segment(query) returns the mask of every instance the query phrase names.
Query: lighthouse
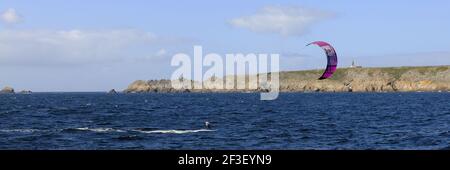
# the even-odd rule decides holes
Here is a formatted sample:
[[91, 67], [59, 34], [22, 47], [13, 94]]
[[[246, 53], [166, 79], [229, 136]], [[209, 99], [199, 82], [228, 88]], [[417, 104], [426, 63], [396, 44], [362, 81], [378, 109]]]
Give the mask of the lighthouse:
[[356, 65], [354, 60], [352, 60], [352, 64], [351, 64], [350, 68], [362, 68], [362, 66], [360, 66]]

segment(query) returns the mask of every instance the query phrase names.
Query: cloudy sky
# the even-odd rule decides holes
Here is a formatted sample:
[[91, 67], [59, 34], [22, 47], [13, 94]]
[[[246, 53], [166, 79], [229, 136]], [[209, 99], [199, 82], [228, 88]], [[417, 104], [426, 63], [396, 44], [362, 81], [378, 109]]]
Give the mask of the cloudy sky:
[[104, 91], [112, 88], [123, 89], [131, 82], [138, 79], [150, 79], [169, 78], [175, 68], [170, 66], [171, 56], [180, 52], [193, 54], [193, 45], [202, 45], [205, 53], [213, 52], [223, 55], [230, 53], [280, 53], [281, 70], [298, 70], [322, 68], [326, 64], [321, 50], [317, 48], [304, 48], [305, 44], [317, 40], [327, 41], [334, 45], [339, 55], [339, 67], [349, 66], [352, 60], [366, 67], [433, 65], [450, 65], [450, 9], [450, 2], [445, 0], [415, 1], [400, 0], [396, 1], [383, 0], [367, 2], [344, 0], [339, 1], [329, 0], [318, 1], [314, 0], [303, 1], [293, 0], [276, 1], [257, 0], [235, 1], [231, 0], [218, 2], [203, 0], [181, 1], [172, 0], [158, 1], [137, 0], [121, 1], [98, 0], [94, 1], [82, 0], [41, 0], [37, 3], [32, 3], [28, 0], [3, 0], [0, 4], [0, 87], [11, 86], [17, 90], [28, 89], [35, 91]]

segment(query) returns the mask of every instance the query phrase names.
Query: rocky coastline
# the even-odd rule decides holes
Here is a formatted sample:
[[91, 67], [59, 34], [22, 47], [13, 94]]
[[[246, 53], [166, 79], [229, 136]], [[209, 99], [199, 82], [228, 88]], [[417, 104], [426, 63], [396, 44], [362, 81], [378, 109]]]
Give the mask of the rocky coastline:
[[[280, 72], [280, 91], [283, 92], [422, 92], [435, 92], [450, 91], [450, 66], [427, 66], [423, 67], [397, 67], [375, 68], [342, 68], [338, 69], [332, 78], [324, 80], [318, 80], [317, 77], [319, 77], [323, 70], [290, 71], [284, 72]], [[136, 93], [159, 92], [165, 93], [178, 92], [258, 92], [268, 90], [259, 88], [225, 90], [212, 88], [206, 89], [196, 89], [188, 88], [179, 90], [172, 88], [170, 80], [151, 80], [147, 81], [141, 80], [137, 80], [129, 85], [123, 92], [128, 93]], [[202, 84], [210, 86], [215, 84], [209, 79]], [[191, 84], [200, 83], [191, 80]]]

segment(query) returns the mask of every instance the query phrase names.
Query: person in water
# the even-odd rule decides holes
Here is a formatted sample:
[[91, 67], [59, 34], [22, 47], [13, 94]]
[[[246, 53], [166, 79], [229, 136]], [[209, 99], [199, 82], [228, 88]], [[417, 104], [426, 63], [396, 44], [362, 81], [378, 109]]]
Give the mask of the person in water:
[[205, 127], [206, 129], [210, 129], [211, 127], [209, 122], [205, 122]]

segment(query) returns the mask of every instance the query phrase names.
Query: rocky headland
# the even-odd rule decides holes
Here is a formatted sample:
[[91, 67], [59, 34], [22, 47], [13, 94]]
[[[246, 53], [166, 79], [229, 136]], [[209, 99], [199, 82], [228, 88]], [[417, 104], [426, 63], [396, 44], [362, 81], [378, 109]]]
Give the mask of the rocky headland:
[[[280, 91], [283, 92], [406, 92], [427, 91], [431, 92], [436, 91], [450, 91], [450, 66], [427, 66], [425, 67], [397, 67], [375, 68], [339, 68], [335, 73], [332, 78], [324, 80], [318, 80], [323, 70], [292, 71], [280, 72]], [[250, 88], [250, 90], [225, 90], [212, 88], [199, 90], [190, 88], [186, 88], [180, 90], [172, 88], [170, 80], [152, 80], [146, 81], [142, 80], [138, 80], [129, 85], [123, 92], [130, 93], [153, 92], [230, 92], [253, 91], [263, 91], [267, 89], [255, 88]], [[220, 79], [216, 77], [214, 81], [210, 78], [202, 84], [205, 86], [214, 87]], [[190, 80], [185, 80], [191, 82], [192, 84], [201, 83]]]

